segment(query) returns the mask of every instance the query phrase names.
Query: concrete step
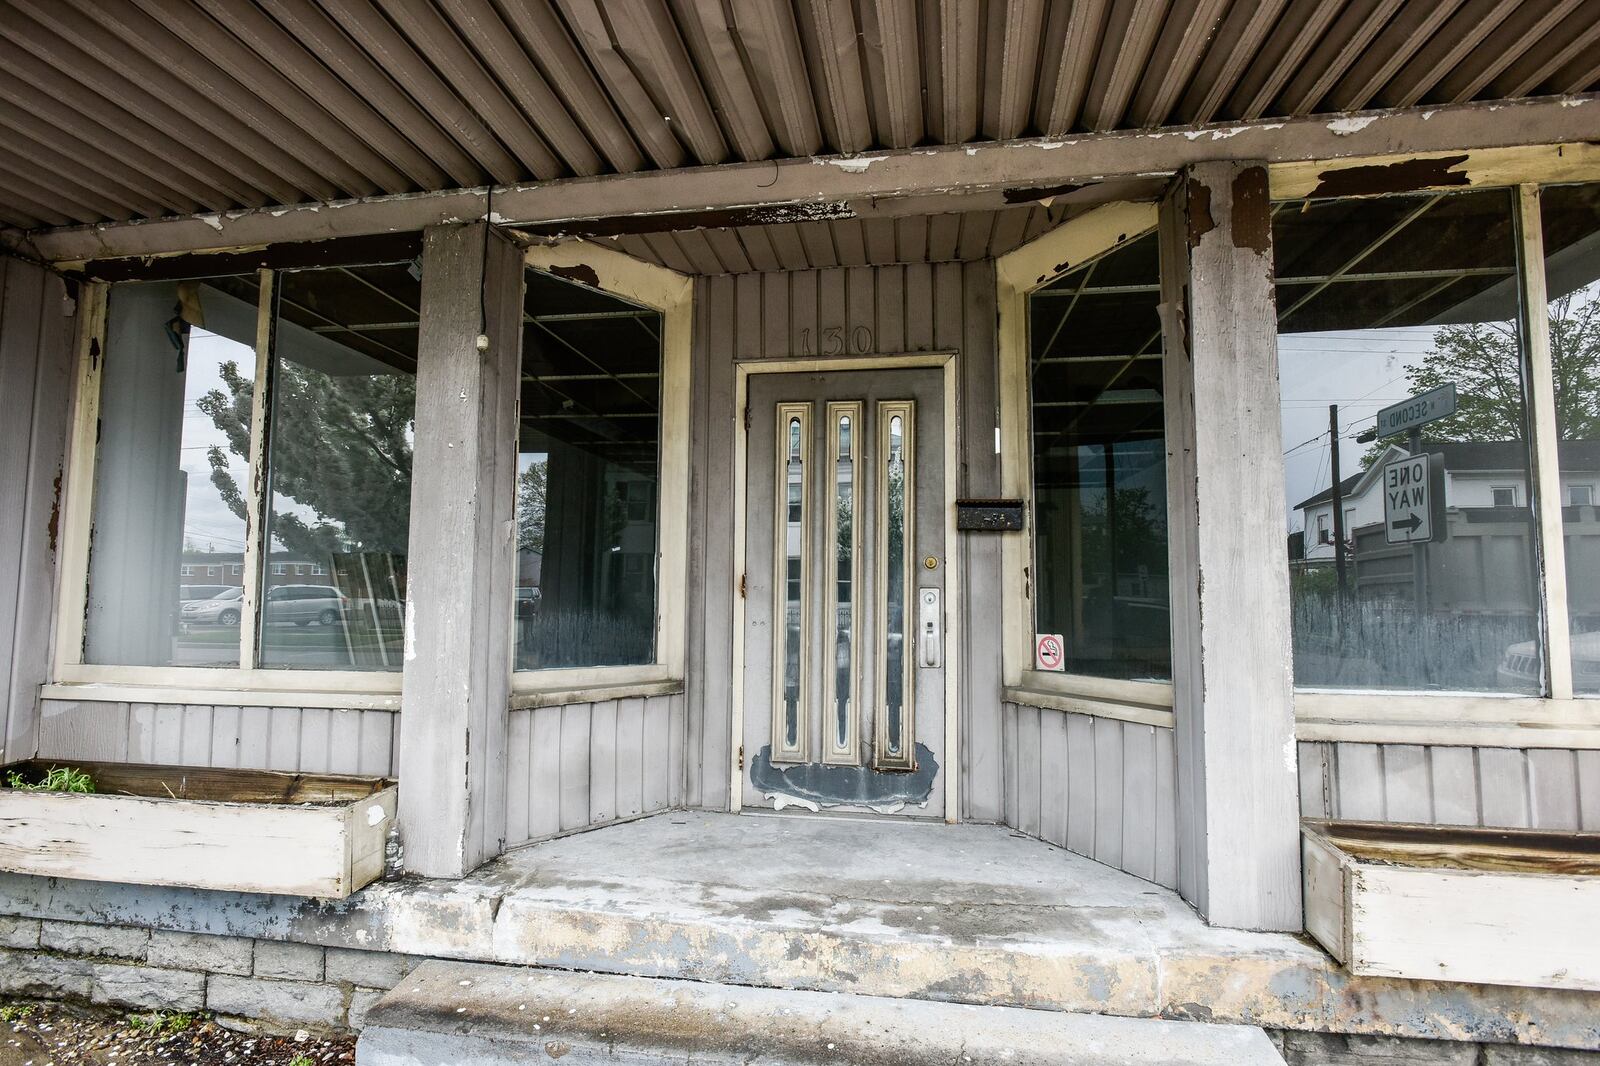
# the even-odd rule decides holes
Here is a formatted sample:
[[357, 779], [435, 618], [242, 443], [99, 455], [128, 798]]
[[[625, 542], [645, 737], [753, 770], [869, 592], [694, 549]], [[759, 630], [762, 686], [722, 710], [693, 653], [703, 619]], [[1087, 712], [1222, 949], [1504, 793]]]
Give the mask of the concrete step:
[[370, 1010], [357, 1049], [356, 1066], [493, 1066], [560, 1061], [561, 1065], [682, 1063], [753, 1066], [908, 1066], [925, 1063], [1033, 1066], [1282, 1066], [1283, 1060], [1262, 1029], [1242, 1026], [1129, 1018], [739, 986], [432, 960], [420, 966]]

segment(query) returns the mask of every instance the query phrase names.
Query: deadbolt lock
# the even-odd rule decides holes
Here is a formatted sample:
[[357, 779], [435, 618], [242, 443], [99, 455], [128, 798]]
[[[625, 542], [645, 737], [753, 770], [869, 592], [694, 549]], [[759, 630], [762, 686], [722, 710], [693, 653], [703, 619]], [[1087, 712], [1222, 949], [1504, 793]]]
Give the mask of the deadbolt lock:
[[938, 564], [937, 557], [930, 555], [925, 558], [924, 563], [925, 568], [931, 571], [937, 569]]

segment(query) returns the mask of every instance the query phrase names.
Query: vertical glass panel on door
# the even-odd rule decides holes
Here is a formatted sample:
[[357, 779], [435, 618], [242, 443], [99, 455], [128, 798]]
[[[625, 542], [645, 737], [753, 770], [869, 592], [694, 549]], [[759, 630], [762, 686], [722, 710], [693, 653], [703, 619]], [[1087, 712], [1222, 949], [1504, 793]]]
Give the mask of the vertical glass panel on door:
[[1573, 683], [1575, 692], [1592, 695], [1600, 692], [1600, 361], [1600, 183], [1547, 187], [1541, 196], [1550, 336], [1559, 440], [1559, 500], [1563, 521]]
[[1155, 234], [1147, 234], [1071, 271], [1029, 297], [1036, 631], [1063, 636], [1066, 672], [1116, 679], [1171, 680], [1164, 425], [1158, 248]]
[[[1514, 201], [1509, 189], [1472, 192], [1279, 203], [1274, 210], [1282, 433], [1296, 683], [1308, 687], [1538, 693], [1543, 685], [1535, 531], [1529, 497], [1529, 459]], [[1397, 405], [1405, 409], [1379, 433], [1378, 412]]]
[[420, 284], [404, 263], [280, 272], [277, 276], [267, 458], [267, 515], [258, 634], [258, 661], [262, 668], [399, 671], [402, 667], [413, 443]]
[[877, 727], [875, 762], [879, 768], [908, 768], [912, 765], [910, 653], [907, 636], [910, 592], [910, 557], [913, 551], [913, 484], [909, 475], [914, 468], [914, 414], [911, 402], [880, 402], [877, 413], [880, 438], [880, 460], [884, 489], [881, 495], [881, 601], [883, 609], [883, 634], [879, 659], [882, 696]]
[[809, 467], [810, 427], [809, 404], [779, 404], [778, 409], [775, 536], [774, 552], [775, 626], [773, 759], [784, 761], [805, 761], [808, 746], [806, 665], [807, 587], [809, 580], [807, 515]]
[[829, 537], [825, 543], [832, 556], [831, 611], [828, 618], [832, 636], [828, 665], [831, 694], [825, 761], [842, 764], [855, 764], [860, 754], [856, 695], [858, 655], [856, 646], [858, 529], [857, 497], [859, 492], [856, 475], [862, 410], [860, 403], [829, 403], [828, 408], [832, 499], [831, 503]]
[[662, 315], [658, 312], [536, 270], [527, 272], [521, 380], [517, 498], [518, 532], [515, 669], [526, 670], [648, 664], [655, 660], [658, 532]]
[[247, 481], [251, 398], [256, 362], [257, 277], [253, 274], [182, 281], [119, 284], [110, 290], [101, 378], [91, 561], [88, 579], [84, 662], [134, 666], [237, 666], [239, 662], [242, 565], [246, 536], [245, 505], [236, 488]]

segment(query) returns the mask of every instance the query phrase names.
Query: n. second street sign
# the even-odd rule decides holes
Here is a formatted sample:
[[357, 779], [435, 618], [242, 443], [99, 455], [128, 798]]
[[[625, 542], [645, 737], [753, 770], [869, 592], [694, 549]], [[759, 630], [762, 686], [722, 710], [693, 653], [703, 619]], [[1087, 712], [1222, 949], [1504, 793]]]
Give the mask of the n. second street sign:
[[1431, 542], [1434, 534], [1431, 465], [1431, 456], [1424, 453], [1404, 457], [1387, 462], [1382, 469], [1382, 482], [1384, 497], [1384, 523], [1387, 542], [1391, 544], [1415, 544]]
[[1452, 382], [1417, 395], [1379, 411], [1376, 417], [1376, 434], [1379, 439], [1402, 433], [1427, 423], [1454, 415], [1457, 409], [1456, 385]]

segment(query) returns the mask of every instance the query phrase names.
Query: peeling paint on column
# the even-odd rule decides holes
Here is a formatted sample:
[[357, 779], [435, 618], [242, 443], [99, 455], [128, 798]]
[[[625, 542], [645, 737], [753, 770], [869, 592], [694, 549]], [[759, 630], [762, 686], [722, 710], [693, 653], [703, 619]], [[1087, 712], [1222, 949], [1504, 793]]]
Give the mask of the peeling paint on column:
[[1249, 250], [1259, 255], [1266, 255], [1270, 249], [1271, 235], [1270, 197], [1267, 170], [1262, 166], [1253, 166], [1242, 169], [1232, 182], [1232, 237], [1236, 247]]

